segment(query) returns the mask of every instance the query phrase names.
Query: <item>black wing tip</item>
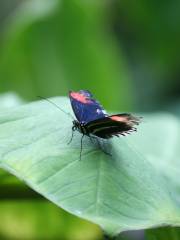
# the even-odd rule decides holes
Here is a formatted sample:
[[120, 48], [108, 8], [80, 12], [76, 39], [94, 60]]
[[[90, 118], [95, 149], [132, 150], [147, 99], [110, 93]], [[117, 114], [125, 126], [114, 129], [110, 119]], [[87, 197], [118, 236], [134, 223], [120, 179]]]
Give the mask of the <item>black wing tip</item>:
[[140, 125], [138, 124], [142, 123], [142, 121], [143, 117], [139, 116], [141, 117], [137, 116], [139, 117], [136, 116], [133, 116], [132, 121], [135, 125]]
[[135, 125], [139, 125], [142, 121], [143, 117], [141, 116], [136, 116], [132, 114], [126, 113], [121, 115], [127, 116], [127, 120], [131, 122]]
[[128, 119], [137, 125], [139, 125], [142, 121], [142, 119], [143, 117], [136, 116], [132, 115], [130, 115], [130, 119]]

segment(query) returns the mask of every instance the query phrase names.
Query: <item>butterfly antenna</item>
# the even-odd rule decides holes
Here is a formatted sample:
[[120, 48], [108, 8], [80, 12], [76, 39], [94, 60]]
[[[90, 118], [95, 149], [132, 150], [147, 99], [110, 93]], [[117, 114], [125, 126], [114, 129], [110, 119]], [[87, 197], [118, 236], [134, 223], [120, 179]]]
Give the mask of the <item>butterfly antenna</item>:
[[47, 101], [56, 107], [64, 113], [69, 116], [74, 120], [74, 117], [69, 113], [65, 111], [52, 101], [47, 98], [40, 96], [36, 96], [39, 98]]

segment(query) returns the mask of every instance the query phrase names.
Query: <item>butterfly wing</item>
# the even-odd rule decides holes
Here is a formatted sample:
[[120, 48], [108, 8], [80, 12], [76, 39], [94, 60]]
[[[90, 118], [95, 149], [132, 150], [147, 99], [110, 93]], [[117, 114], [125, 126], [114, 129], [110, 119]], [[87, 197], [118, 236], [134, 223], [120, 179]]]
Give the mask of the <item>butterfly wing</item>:
[[81, 90], [77, 92], [71, 91], [70, 90], [69, 95], [72, 107], [75, 115], [78, 121], [85, 124], [92, 121], [102, 118], [103, 118], [107, 115], [105, 111], [102, 107], [99, 102], [94, 99], [92, 94], [89, 91], [85, 90]]
[[133, 116], [134, 115], [123, 113], [125, 114], [120, 114], [108, 116], [100, 119], [95, 120], [86, 124], [86, 127], [90, 133], [101, 138], [106, 138], [104, 139], [110, 138], [114, 136], [116, 136], [128, 134], [134, 131], [136, 131], [136, 129], [135, 125], [138, 125], [140, 122], [140, 118]]

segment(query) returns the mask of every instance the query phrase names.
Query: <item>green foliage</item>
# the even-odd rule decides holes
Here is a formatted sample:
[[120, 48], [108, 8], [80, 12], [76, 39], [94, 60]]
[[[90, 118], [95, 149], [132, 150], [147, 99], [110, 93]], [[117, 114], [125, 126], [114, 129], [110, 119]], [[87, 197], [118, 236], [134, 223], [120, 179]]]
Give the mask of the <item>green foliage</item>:
[[[116, 40], [104, 31], [105, 23], [105, 15], [103, 3], [98, 3], [89, 1], [67, 0], [63, 1], [57, 0], [29, 1], [23, 5], [10, 22], [5, 35], [2, 53], [0, 60], [0, 73], [2, 81], [1, 90], [6, 91], [13, 90], [17, 92], [26, 99], [36, 99], [37, 95], [47, 96], [56, 95], [66, 95], [69, 89], [88, 89], [99, 96], [103, 101], [106, 107], [110, 107], [115, 109], [119, 107], [123, 108], [130, 109], [132, 104], [132, 95], [130, 79], [127, 68], [125, 58], [118, 47]], [[105, 96], [111, 95], [111, 103]]]
[[[80, 141], [81, 135], [77, 132], [71, 144], [67, 145], [71, 135], [72, 120], [63, 113], [45, 101], [40, 101], [18, 107], [0, 114], [0, 133], [1, 137], [0, 158], [0, 166], [24, 181], [32, 188], [62, 208], [80, 217], [91, 221], [100, 225], [108, 234], [116, 234], [120, 231], [147, 228], [163, 224], [180, 225], [180, 212], [177, 206], [177, 202], [178, 190], [176, 190], [173, 179], [169, 173], [169, 165], [172, 160], [172, 154], [171, 146], [167, 145], [162, 134], [157, 135], [157, 129], [161, 132], [165, 127], [167, 136], [172, 138], [175, 130], [178, 135], [179, 127], [179, 120], [171, 116], [163, 114], [145, 117], [146, 124], [142, 124], [137, 134], [124, 138], [110, 140], [103, 145], [107, 151], [112, 153], [112, 157], [105, 154], [98, 147], [96, 143], [92, 144], [88, 137], [84, 138], [82, 161], [79, 160], [80, 146]], [[59, 105], [69, 113], [71, 110], [69, 102], [66, 98], [53, 98], [52, 101]], [[176, 163], [178, 167], [178, 159], [176, 154], [173, 155], [174, 171]], [[161, 152], [161, 146], [166, 147], [167, 151]], [[162, 158], [166, 160], [164, 165], [160, 163]], [[165, 125], [158, 126], [162, 122], [169, 123]], [[152, 140], [152, 150], [148, 147]], [[166, 180], [171, 177], [172, 183]], [[178, 179], [175, 186], [178, 188]], [[177, 135], [173, 142], [175, 143], [177, 139]]]
[[180, 19], [179, 14], [180, 4], [180, 0], [168, 1], [159, 1], [141, 0], [137, 2], [129, 0], [117, 0], [113, 5], [113, 13], [114, 23], [116, 27], [116, 34], [120, 42], [123, 42], [128, 59], [131, 64], [133, 76], [133, 81], [135, 82], [136, 90], [135, 92], [139, 102], [138, 106], [141, 111], [159, 110], [161, 107], [166, 108], [167, 104], [176, 98], [179, 98], [180, 86], [179, 77], [180, 71], [179, 64], [180, 48], [178, 47], [180, 40]]
[[174, 227], [175, 228], [169, 227], [163, 227], [165, 228], [151, 229], [146, 231], [147, 240], [167, 240], [165, 239], [170, 240], [179, 240], [180, 238], [180, 228]]
[[45, 240], [50, 239], [57, 240], [62, 239], [66, 240], [69, 239], [80, 240], [84, 240], [85, 234], [87, 240], [94, 240], [98, 238], [101, 239], [101, 233], [97, 227], [91, 224], [73, 216], [62, 210], [49, 202], [41, 200], [36, 200], [32, 201], [26, 200], [19, 201], [8, 201], [0, 202], [0, 206], [1, 218], [3, 220], [0, 225], [0, 239], [12, 239], [25, 240], [38, 239], [36, 240], [45, 239]]

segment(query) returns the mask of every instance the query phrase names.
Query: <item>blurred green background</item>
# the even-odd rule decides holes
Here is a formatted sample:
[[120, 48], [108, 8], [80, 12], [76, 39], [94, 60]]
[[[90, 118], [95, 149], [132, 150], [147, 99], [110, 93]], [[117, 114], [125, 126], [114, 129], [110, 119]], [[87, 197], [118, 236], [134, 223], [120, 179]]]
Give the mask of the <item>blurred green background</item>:
[[[121, 0], [22, 0], [0, 0], [0, 93], [13, 92], [25, 101], [37, 100], [38, 95], [49, 97], [61, 95], [67, 95], [68, 90], [88, 89], [93, 92], [107, 110], [147, 112], [158, 111], [171, 111], [176, 114], [180, 113], [178, 107], [180, 100], [180, 13], [180, 1], [176, 0], [168, 1], [141, 0], [137, 1]], [[82, 240], [102, 240], [102, 232], [97, 226], [77, 218], [61, 210], [30, 190], [17, 180], [1, 171], [0, 174], [0, 239], [35, 240], [45, 239]], [[142, 233], [132, 233], [118, 239], [143, 239]]]

